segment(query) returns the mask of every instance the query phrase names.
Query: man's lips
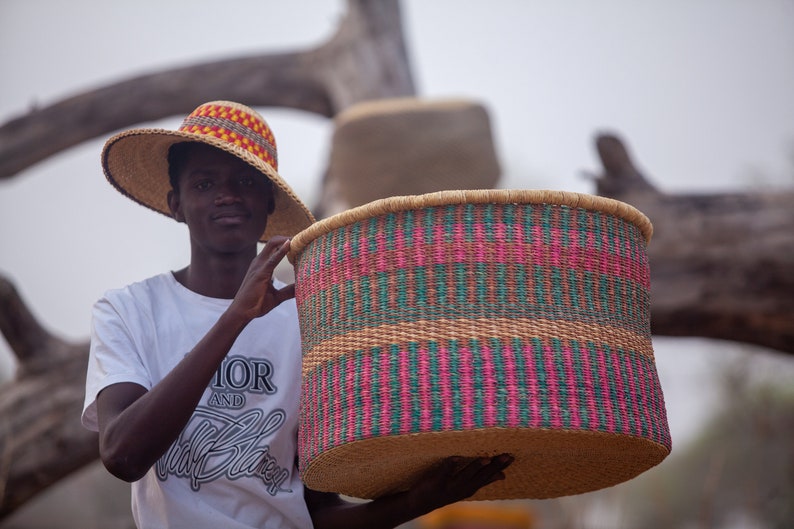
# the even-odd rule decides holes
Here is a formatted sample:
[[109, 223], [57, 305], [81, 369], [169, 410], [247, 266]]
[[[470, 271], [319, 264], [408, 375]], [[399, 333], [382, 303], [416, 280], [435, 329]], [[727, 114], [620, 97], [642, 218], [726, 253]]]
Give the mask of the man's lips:
[[247, 220], [250, 216], [247, 212], [241, 211], [225, 211], [214, 214], [212, 220], [217, 223], [223, 225], [237, 225]]

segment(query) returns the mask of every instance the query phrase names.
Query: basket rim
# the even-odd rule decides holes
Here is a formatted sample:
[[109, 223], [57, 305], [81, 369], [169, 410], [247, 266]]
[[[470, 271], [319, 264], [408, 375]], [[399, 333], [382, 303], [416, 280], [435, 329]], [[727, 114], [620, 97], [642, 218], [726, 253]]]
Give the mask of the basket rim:
[[448, 190], [419, 195], [394, 196], [377, 200], [336, 214], [316, 222], [298, 233], [292, 238], [288, 258], [291, 263], [315, 239], [344, 226], [379, 215], [446, 205], [469, 204], [502, 204], [519, 203], [552, 204], [584, 209], [614, 215], [637, 226], [648, 244], [652, 238], [653, 228], [651, 221], [640, 211], [627, 203], [610, 198], [576, 192], [553, 190], [519, 189], [487, 189], [483, 190]]

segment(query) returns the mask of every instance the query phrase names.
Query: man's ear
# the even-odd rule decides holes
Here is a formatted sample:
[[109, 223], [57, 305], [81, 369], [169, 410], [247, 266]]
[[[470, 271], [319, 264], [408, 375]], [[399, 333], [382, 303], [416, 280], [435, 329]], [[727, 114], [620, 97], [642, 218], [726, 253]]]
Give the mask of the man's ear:
[[173, 218], [179, 222], [184, 222], [184, 216], [181, 211], [180, 207], [180, 203], [179, 194], [172, 189], [168, 193], [167, 198], [168, 204], [172, 214]]

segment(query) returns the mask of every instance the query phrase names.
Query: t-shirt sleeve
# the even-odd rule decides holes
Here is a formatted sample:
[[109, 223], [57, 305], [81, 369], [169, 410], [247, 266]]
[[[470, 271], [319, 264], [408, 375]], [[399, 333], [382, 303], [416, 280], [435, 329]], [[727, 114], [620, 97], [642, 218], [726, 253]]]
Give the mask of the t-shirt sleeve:
[[140, 355], [140, 329], [135, 329], [135, 319], [126, 314], [123, 303], [115, 303], [106, 296], [95, 303], [92, 314], [90, 347], [86, 379], [86, 390], [83, 411], [81, 419], [83, 426], [90, 430], [98, 431], [96, 398], [101, 390], [113, 384], [124, 382], [133, 382], [151, 390], [151, 379]]

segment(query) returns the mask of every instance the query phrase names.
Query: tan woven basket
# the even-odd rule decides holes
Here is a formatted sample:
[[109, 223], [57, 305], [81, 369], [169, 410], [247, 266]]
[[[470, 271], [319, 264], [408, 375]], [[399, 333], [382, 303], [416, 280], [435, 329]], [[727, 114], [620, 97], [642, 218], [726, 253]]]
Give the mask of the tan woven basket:
[[472, 499], [547, 498], [591, 491], [625, 481], [661, 462], [671, 450], [669, 431], [650, 338], [649, 275], [646, 247], [653, 229], [645, 215], [623, 202], [583, 194], [548, 191], [489, 190], [444, 192], [380, 200], [321, 221], [293, 237], [290, 259], [295, 265], [296, 292], [303, 346], [303, 371], [299, 445], [300, 470], [308, 487], [369, 499], [408, 488], [430, 467], [448, 455], [479, 456], [510, 452], [516, 459], [507, 472], [507, 479], [485, 487]]

